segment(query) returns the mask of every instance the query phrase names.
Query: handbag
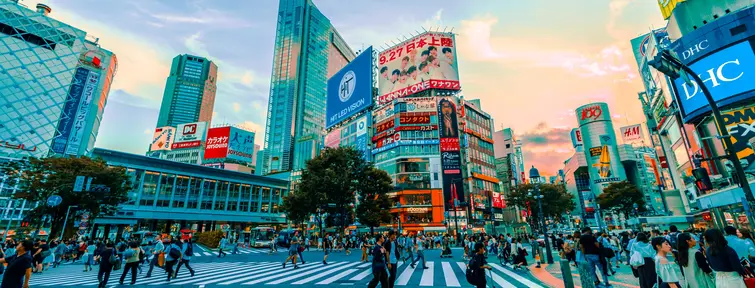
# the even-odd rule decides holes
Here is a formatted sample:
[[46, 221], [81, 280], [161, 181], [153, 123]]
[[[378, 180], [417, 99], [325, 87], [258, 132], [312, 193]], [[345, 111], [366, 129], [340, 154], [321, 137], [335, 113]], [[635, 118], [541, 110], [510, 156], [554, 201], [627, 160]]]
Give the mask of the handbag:
[[755, 288], [755, 278], [744, 278], [744, 282], [746, 287], [749, 288]]

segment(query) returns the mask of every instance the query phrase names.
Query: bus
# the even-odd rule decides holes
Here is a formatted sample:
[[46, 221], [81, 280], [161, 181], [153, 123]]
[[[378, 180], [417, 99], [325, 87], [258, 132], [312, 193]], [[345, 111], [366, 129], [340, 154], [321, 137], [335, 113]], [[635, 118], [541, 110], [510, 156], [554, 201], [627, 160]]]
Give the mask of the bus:
[[275, 233], [275, 229], [271, 227], [257, 227], [251, 229], [251, 246], [257, 248], [265, 248], [270, 247], [270, 244], [274, 237]]

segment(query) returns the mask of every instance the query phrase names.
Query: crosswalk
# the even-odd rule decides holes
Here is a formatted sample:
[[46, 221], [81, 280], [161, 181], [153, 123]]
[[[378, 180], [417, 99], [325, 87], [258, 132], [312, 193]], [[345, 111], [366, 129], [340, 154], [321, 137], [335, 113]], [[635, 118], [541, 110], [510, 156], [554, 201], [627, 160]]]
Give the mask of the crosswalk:
[[[167, 282], [161, 269], [151, 278], [143, 278], [143, 273], [137, 276], [137, 285], [160, 286], [228, 286], [233, 287], [255, 285], [299, 285], [328, 287], [329, 286], [354, 285], [362, 286], [372, 279], [371, 263], [347, 261], [324, 264], [320, 262], [301, 264], [298, 269], [293, 269], [290, 265], [283, 269], [280, 262], [226, 262], [196, 263], [191, 265], [196, 272], [195, 278], [190, 276], [188, 270], [182, 267], [177, 279]], [[438, 286], [445, 287], [469, 287], [465, 275], [466, 262], [451, 262], [427, 261], [428, 269], [413, 268], [407, 263], [399, 262], [395, 286], [422, 287]], [[58, 273], [46, 273], [33, 276], [30, 282], [31, 287], [93, 286], [98, 284], [97, 273], [84, 273], [77, 270]], [[529, 287], [540, 288], [545, 286], [513, 271], [509, 267], [491, 263], [492, 271], [487, 274], [488, 282], [498, 287]], [[116, 286], [122, 271], [113, 271], [108, 287]], [[127, 275], [126, 282], [130, 281], [130, 275]]]

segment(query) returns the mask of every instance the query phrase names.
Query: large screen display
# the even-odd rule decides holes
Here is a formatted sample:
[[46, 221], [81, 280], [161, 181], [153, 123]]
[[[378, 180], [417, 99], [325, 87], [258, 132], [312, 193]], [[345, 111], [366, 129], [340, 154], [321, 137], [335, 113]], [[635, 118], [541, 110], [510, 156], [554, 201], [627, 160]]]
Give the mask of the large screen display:
[[350, 63], [334, 75], [328, 80], [327, 87], [326, 124], [326, 129], [331, 127], [366, 109], [372, 105], [372, 96], [373, 66], [372, 47], [370, 46]]

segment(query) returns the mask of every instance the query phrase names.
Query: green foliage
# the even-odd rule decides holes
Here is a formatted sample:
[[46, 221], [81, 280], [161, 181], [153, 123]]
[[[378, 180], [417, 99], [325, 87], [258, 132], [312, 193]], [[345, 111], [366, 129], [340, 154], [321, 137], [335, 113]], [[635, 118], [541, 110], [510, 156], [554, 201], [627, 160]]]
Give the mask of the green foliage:
[[[72, 205], [77, 205], [76, 210], [72, 209], [72, 216], [74, 211], [89, 211], [91, 216], [90, 224], [97, 217], [101, 216], [114, 215], [119, 204], [127, 201], [129, 192], [132, 188], [130, 178], [126, 173], [125, 168], [108, 166], [104, 160], [85, 157], [75, 158], [51, 157], [42, 159], [32, 158], [25, 160], [11, 162], [2, 168], [0, 173], [9, 177], [10, 183], [18, 181], [20, 190], [12, 197], [41, 203], [28, 214], [29, 219], [33, 225], [39, 225], [43, 215], [51, 216], [51, 235], [57, 235], [63, 225], [67, 208]], [[100, 184], [110, 188], [110, 192], [72, 192], [76, 176], [84, 176], [93, 178], [92, 185]], [[46, 205], [47, 198], [53, 195], [58, 195], [62, 197], [62, 203], [54, 208]], [[73, 222], [73, 217], [69, 217], [69, 222]], [[73, 224], [66, 226], [73, 228]]]
[[210, 248], [218, 248], [220, 241], [225, 234], [224, 232], [219, 230], [213, 231], [207, 231], [194, 234], [195, 242], [196, 242]]
[[309, 214], [309, 205], [308, 200], [303, 193], [292, 193], [284, 198], [281, 208], [286, 213], [288, 220], [294, 223], [303, 223], [307, 221]]
[[[560, 219], [561, 215], [567, 211], [571, 211], [577, 206], [573, 199], [574, 196], [566, 191], [563, 185], [549, 184], [540, 184], [539, 187], [540, 192], [543, 196], [542, 203], [543, 213], [545, 217], [550, 217]], [[541, 223], [538, 214], [538, 205], [537, 201], [533, 196], [537, 195], [532, 184], [517, 185], [506, 199], [507, 202], [526, 210], [529, 204], [532, 213], [531, 218], [536, 223]], [[532, 190], [532, 196], [528, 195]]]
[[645, 203], [644, 196], [637, 186], [627, 181], [610, 183], [597, 198], [598, 203], [603, 211], [618, 212], [624, 213], [627, 216], [632, 215], [635, 203], [638, 207], [638, 211], [641, 212], [645, 211]]
[[392, 188], [392, 179], [386, 172], [373, 167], [367, 171], [365, 179], [361, 184], [360, 196], [361, 200], [356, 210], [357, 217], [362, 224], [372, 228], [381, 226], [380, 224], [390, 222], [391, 218], [390, 210], [390, 201], [386, 195]]

